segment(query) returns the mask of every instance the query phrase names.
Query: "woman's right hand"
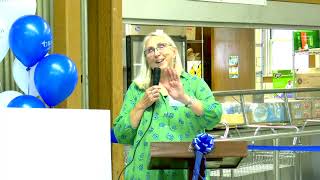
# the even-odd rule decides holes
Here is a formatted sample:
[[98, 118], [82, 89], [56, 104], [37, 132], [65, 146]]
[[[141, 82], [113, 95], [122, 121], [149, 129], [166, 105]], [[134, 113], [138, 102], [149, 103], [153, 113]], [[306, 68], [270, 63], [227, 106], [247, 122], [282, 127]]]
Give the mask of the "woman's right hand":
[[155, 102], [160, 98], [160, 91], [161, 87], [159, 85], [156, 85], [152, 86], [146, 89], [145, 95], [144, 96], [141, 100], [140, 102], [141, 104], [144, 108], [145, 109], [152, 105]]
[[158, 100], [160, 96], [160, 91], [161, 87], [159, 85], [155, 85], [146, 89], [145, 94], [139, 102], [133, 109], [130, 113], [130, 116], [131, 124], [133, 128], [137, 128], [138, 127], [142, 116], [145, 110], [146, 109]]

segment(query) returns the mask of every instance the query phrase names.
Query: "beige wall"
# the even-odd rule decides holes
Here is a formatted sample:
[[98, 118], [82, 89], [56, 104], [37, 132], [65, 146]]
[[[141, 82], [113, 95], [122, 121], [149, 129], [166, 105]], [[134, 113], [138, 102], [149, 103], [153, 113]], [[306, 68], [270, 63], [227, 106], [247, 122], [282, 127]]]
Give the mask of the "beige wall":
[[[320, 11], [320, 5], [282, 2], [271, 1], [267, 1], [267, 6], [257, 6], [251, 5], [231, 4], [206, 2], [188, 1], [156, 0], [123, 0], [123, 14], [124, 22], [143, 24], [163, 24], [195, 26], [204, 26], [215, 27], [219, 26], [246, 27], [296, 27], [298, 25], [304, 28], [315, 27], [320, 27], [320, 16], [318, 15]], [[155, 13], [155, 3], [157, 7], [157, 11]]]

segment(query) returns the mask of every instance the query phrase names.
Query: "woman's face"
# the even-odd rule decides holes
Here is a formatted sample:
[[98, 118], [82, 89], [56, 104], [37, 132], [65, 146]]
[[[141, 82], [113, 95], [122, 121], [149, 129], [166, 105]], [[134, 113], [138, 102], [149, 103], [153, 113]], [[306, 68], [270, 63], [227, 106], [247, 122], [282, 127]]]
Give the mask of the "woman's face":
[[172, 64], [176, 56], [176, 52], [177, 52], [176, 48], [171, 46], [172, 45], [167, 42], [166, 42], [164, 38], [159, 36], [151, 36], [148, 40], [145, 45], [144, 53], [148, 64], [151, 68], [158, 67], [162, 69], [169, 67], [172, 67]]

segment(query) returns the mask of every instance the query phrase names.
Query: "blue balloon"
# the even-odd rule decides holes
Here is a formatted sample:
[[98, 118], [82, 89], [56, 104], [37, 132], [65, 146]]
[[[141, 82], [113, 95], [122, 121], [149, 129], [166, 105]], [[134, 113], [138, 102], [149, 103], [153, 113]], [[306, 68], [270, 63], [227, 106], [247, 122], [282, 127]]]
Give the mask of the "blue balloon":
[[7, 107], [24, 108], [46, 108], [46, 107], [42, 101], [35, 97], [30, 95], [23, 95], [19, 96], [10, 101]]
[[52, 46], [52, 35], [51, 30], [48, 24], [45, 20], [38, 16], [34, 15], [27, 15], [19, 18], [15, 21], [11, 27], [9, 34], [9, 45], [13, 53], [20, 62], [24, 65], [29, 68], [36, 64], [39, 61], [48, 53]]
[[118, 141], [114, 132], [114, 130], [115, 129], [111, 128], [111, 143], [118, 143]]
[[72, 60], [67, 57], [63, 55], [57, 54], [52, 54], [43, 58], [38, 64], [35, 70], [34, 79], [35, 85], [40, 95], [46, 104], [52, 107], [57, 105], [67, 98], [73, 91], [76, 86], [78, 80], [78, 76], [76, 67]]

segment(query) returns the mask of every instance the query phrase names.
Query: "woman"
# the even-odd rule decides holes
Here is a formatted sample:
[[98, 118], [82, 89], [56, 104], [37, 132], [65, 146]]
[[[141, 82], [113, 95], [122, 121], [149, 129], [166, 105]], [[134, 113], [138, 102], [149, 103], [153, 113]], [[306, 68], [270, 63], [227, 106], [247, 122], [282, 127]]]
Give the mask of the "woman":
[[[202, 79], [191, 75], [183, 71], [181, 60], [176, 46], [172, 39], [162, 31], [155, 31], [146, 36], [143, 42], [144, 48], [142, 59], [143, 64], [140, 73], [130, 86], [127, 91], [121, 111], [114, 124], [114, 131], [119, 143], [131, 144], [132, 146], [127, 159], [128, 166], [125, 172], [125, 179], [187, 179], [187, 170], [147, 170], [150, 147], [150, 142], [158, 142], [162, 141], [167, 142], [182, 141], [191, 142], [194, 137], [206, 129], [211, 129], [220, 121], [221, 113], [221, 105], [215, 100], [209, 87]], [[152, 85], [151, 80], [151, 71], [156, 67], [161, 68], [160, 85]]]

